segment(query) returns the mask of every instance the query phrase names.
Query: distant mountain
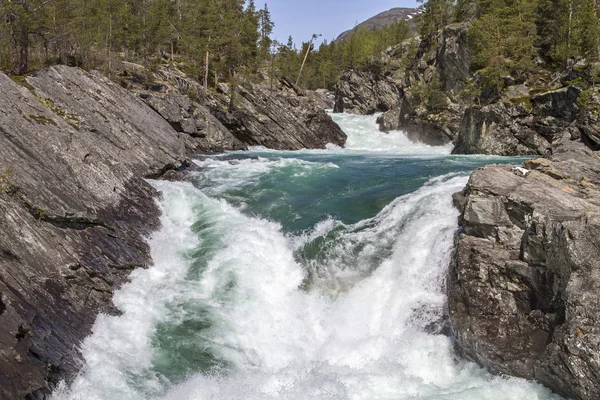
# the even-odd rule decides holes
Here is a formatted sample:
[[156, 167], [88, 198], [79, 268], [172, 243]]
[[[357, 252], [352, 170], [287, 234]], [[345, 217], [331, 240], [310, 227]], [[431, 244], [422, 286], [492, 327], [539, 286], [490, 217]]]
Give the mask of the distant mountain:
[[364, 26], [370, 30], [377, 30], [395, 23], [401, 20], [407, 20], [412, 28], [414, 28], [416, 24], [414, 18], [420, 13], [420, 9], [410, 8], [394, 8], [381, 13], [359, 24], [355, 28], [345, 31], [336, 38], [335, 42], [339, 42], [349, 37], [352, 31]]

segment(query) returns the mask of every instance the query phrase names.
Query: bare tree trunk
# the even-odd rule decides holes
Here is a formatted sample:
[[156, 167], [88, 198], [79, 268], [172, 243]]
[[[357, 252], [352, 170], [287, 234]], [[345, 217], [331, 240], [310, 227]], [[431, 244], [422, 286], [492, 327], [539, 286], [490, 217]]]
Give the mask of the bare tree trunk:
[[205, 56], [204, 76], [204, 89], [208, 89], [209, 69], [209, 47], [208, 47], [210, 44], [211, 38], [209, 35], [208, 41], [207, 48]]
[[573, 6], [573, 0], [570, 0], [569, 3], [569, 15], [568, 30], [567, 47], [570, 51], [571, 45], [571, 38], [572, 26]]
[[296, 86], [299, 84], [302, 73], [309, 54], [310, 53], [313, 41], [321, 35], [313, 34], [308, 44], [307, 51], [300, 69], [296, 82]]
[[22, 75], [26, 73], [28, 69], [28, 53], [29, 41], [28, 43], [29, 34], [27, 26], [19, 23], [17, 15], [9, 12], [5, 17], [5, 21], [9, 27], [10, 56], [11, 60], [11, 73], [17, 75]]
[[303, 62], [296, 81], [296, 86], [299, 84], [302, 73], [306, 62], [311, 49], [312, 42], [312, 38], [308, 45], [307, 51], [304, 58]]
[[270, 90], [273, 91], [274, 70], [274, 60], [275, 56], [273, 52], [271, 55], [271, 64], [270, 83]]
[[15, 21], [16, 17], [13, 13], [8, 13], [6, 17], [6, 21], [9, 27], [9, 34], [11, 65], [11, 72], [14, 74], [18, 74], [17, 71], [19, 62], [18, 61], [18, 42], [16, 37], [15, 26]]

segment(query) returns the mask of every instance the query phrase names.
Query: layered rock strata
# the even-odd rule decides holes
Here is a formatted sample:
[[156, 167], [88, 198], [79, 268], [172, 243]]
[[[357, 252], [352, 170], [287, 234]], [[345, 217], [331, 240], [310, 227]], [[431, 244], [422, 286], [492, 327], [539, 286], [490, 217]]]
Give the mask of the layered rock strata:
[[[28, 77], [10, 78], [0, 73], [0, 268], [0, 399], [43, 398], [57, 381], [75, 373], [79, 366], [78, 343], [87, 336], [99, 312], [115, 313], [111, 301], [113, 292], [124, 282], [133, 269], [147, 266], [152, 262], [145, 238], [159, 227], [159, 210], [155, 201], [157, 194], [143, 178], [157, 178], [169, 171], [185, 168], [187, 153], [242, 148], [255, 143], [278, 148], [323, 147], [329, 139], [343, 145], [345, 136], [326, 114], [301, 109], [306, 100], [300, 98], [294, 112], [278, 111], [263, 122], [264, 110], [258, 111], [253, 108], [265, 104], [284, 108], [283, 96], [271, 101], [267, 92], [243, 92], [244, 119], [255, 122], [242, 136], [226, 127], [196, 96], [192, 98], [159, 83], [143, 90], [133, 87], [128, 90], [97, 73], [58, 65]], [[291, 124], [301, 124], [290, 136], [286, 129]], [[294, 95], [289, 92], [284, 101], [293, 102]], [[299, 138], [297, 131], [311, 138]], [[269, 124], [280, 128], [267, 129]]]

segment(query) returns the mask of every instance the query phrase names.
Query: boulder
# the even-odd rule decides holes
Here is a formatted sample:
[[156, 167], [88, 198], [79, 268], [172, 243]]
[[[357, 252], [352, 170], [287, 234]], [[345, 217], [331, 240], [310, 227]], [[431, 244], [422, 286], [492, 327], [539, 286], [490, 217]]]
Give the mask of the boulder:
[[448, 280], [448, 295], [450, 318], [457, 343], [463, 355], [496, 373], [534, 379], [567, 398], [582, 399], [600, 398], [600, 326], [600, 304], [597, 300], [600, 282], [600, 154], [570, 139], [568, 133], [555, 145], [553, 159], [539, 159], [526, 162], [522, 171], [508, 166], [490, 166], [475, 171], [457, 203], [463, 208]]
[[335, 94], [331, 93], [325, 89], [318, 89], [314, 91], [309, 91], [308, 94], [312, 100], [313, 99], [316, 102], [317, 106], [325, 110], [333, 109], [335, 105]]

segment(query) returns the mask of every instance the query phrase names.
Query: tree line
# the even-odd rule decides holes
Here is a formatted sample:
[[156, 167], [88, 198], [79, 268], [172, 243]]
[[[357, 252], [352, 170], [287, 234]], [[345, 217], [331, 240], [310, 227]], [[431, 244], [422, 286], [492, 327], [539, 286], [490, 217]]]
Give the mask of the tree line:
[[200, 80], [207, 80], [210, 71], [211, 77], [228, 79], [244, 68], [255, 68], [261, 62], [269, 58], [271, 46], [271, 34], [274, 26], [267, 5], [258, 10], [253, 1], [237, 0], [0, 0], [0, 68], [12, 74], [21, 75], [31, 70], [54, 64], [63, 64], [105, 70], [110, 76], [116, 60], [140, 62], [148, 66], [168, 60], [185, 60], [189, 70]]
[[[363, 70], [379, 70], [382, 66], [382, 57], [386, 49], [403, 41], [412, 35], [408, 24], [405, 20], [401, 20], [396, 23], [380, 29], [372, 31], [364, 27], [355, 28], [348, 37], [341, 41], [324, 42], [317, 48], [311, 47], [312, 54], [310, 54], [300, 80], [300, 86], [311, 89], [322, 88], [332, 88], [343, 72], [349, 68]], [[278, 71], [284, 76], [296, 78], [304, 57], [310, 43], [305, 41], [300, 49], [296, 49], [291, 36], [286, 44], [278, 44], [275, 62]]]
[[454, 22], [469, 22], [469, 44], [474, 54], [474, 67], [478, 72], [481, 86], [500, 89], [505, 83], [505, 77], [510, 76], [517, 80], [524, 80], [541, 68], [549, 70], [560, 70], [582, 60], [588, 67], [598, 61], [600, 42], [600, 23], [597, 0], [427, 0], [423, 5], [422, 23], [420, 27], [421, 36], [432, 36], [447, 24]]
[[295, 82], [309, 45], [310, 53], [300, 81], [302, 87], [331, 87], [346, 68], [370, 68], [377, 64], [384, 49], [409, 37], [409, 29], [405, 20], [374, 32], [365, 28], [355, 29], [346, 40], [339, 42], [324, 42], [316, 49], [312, 42], [305, 42], [297, 49], [291, 36], [287, 43], [278, 43], [272, 40], [274, 25], [267, 4], [258, 10], [253, 0], [0, 0], [0, 68], [10, 74], [21, 75], [30, 71], [55, 64], [65, 64], [90, 69], [99, 69], [110, 75], [115, 71], [117, 61], [139, 62], [150, 69], [168, 60], [181, 62], [187, 72], [208, 86], [209, 81], [232, 80], [236, 74], [253, 75], [260, 71], [273, 75], [286, 76]]

